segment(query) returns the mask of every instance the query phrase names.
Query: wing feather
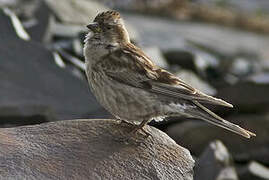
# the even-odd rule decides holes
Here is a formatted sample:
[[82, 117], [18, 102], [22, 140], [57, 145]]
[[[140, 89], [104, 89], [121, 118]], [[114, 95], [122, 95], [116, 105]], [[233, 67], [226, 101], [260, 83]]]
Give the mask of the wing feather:
[[220, 105], [230, 107], [234, 107], [230, 104], [222, 100], [205, 94], [190, 86], [172, 74], [160, 68], [153, 64], [147, 56], [138, 48], [132, 44], [128, 44], [128, 45], [121, 49], [114, 51], [103, 58], [104, 60], [100, 62], [103, 70], [112, 78], [133, 87], [142, 88], [147, 91], [169, 97], [175, 99], [197, 100], [198, 102], [212, 104]]

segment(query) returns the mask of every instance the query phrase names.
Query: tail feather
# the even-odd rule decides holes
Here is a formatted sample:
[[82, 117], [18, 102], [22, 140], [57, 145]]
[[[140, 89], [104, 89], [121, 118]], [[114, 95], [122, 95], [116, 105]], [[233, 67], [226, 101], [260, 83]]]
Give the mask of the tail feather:
[[199, 118], [210, 123], [228, 130], [245, 137], [248, 138], [249, 138], [252, 136], [256, 136], [256, 134], [244, 129], [237, 125], [225, 120], [214, 113], [202, 105], [198, 102], [197, 101], [193, 101], [193, 102], [198, 108], [202, 110], [201, 112], [196, 115], [197, 117], [198, 118]]

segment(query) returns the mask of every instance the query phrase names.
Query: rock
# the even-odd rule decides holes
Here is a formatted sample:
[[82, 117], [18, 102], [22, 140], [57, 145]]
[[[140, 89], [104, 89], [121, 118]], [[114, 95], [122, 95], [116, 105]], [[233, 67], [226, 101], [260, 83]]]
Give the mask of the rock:
[[261, 65], [264, 70], [268, 71], [269, 69], [269, 47], [267, 47], [267, 51], [263, 52], [264, 53], [260, 56], [262, 56], [261, 61]]
[[42, 1], [41, 1], [38, 7], [35, 11], [33, 15], [30, 20], [27, 21], [33, 22], [31, 26], [27, 27], [27, 26], [24, 22], [24, 26], [26, 30], [30, 35], [33, 40], [41, 42], [47, 42], [51, 40], [52, 36], [52, 35], [50, 32], [50, 24], [52, 20], [51, 18], [50, 11], [47, 5]]
[[243, 11], [249, 13], [257, 13], [258, 10], [263, 10], [268, 12], [269, 10], [269, 2], [266, 0], [253, 1], [251, 0], [233, 0], [225, 1], [219, 0], [221, 1], [202, 0], [198, 0], [195, 2], [202, 2], [208, 4], [212, 6], [213, 5], [221, 5], [221, 4], [226, 6], [231, 7], [235, 9], [238, 9], [238, 11]]
[[165, 69], [168, 69], [169, 68], [165, 58], [164, 57], [162, 53], [158, 47], [152, 47], [154, 46], [150, 47], [143, 48], [143, 50], [147, 56], [151, 57], [150, 58], [156, 65]]
[[[8, 23], [12, 26], [12, 30], [13, 28], [15, 29], [11, 32], [13, 33], [13, 31], [15, 31], [17, 36], [24, 40], [28, 41], [29, 39], [30, 41], [30, 37], [29, 35], [25, 30], [23, 27], [23, 26], [16, 14], [11, 10], [7, 8], [3, 9], [0, 9], [1, 13], [3, 12], [5, 14], [3, 17], [0, 18], [6, 18], [8, 17], [4, 17], [7, 16], [10, 18], [10, 22]], [[5, 30], [7, 29], [3, 30], [3, 31], [7, 31]], [[2, 16], [2, 14], [0, 15]]]
[[198, 48], [190, 46], [187, 47], [182, 49], [178, 49], [166, 50], [164, 54], [170, 64], [177, 65], [185, 69], [191, 70], [197, 74], [198, 74], [203, 77], [209, 79], [215, 79], [219, 78], [220, 75], [221, 77], [220, 68], [220, 62], [218, 58], [211, 53], [211, 54]]
[[269, 98], [267, 94], [269, 90], [269, 84], [256, 83], [247, 81], [242, 81], [230, 86], [226, 86], [218, 90], [218, 92], [216, 96], [227, 101], [232, 103], [236, 109], [237, 111], [242, 112], [252, 113], [263, 112], [268, 112]]
[[227, 149], [222, 143], [223, 142], [216, 140], [218, 141], [211, 142], [207, 148], [204, 151], [197, 162], [194, 169], [195, 174], [194, 179], [201, 180], [201, 179], [205, 179], [228, 180], [238, 180], [237, 174], [234, 167], [233, 166], [232, 158]]
[[240, 179], [247, 180], [268, 180], [269, 178], [269, 168], [264, 166], [257, 162], [253, 161], [248, 164], [248, 165], [244, 167], [238, 168], [238, 172]]
[[0, 179], [65, 179], [160, 179], [164, 180], [169, 179], [188, 180], [192, 180], [194, 162], [188, 150], [178, 145], [164, 133], [147, 125], [145, 128], [151, 135], [147, 139], [142, 132], [135, 133], [137, 134], [126, 142], [119, 139], [123, 137], [129, 136], [132, 129], [129, 124], [124, 123], [120, 124], [117, 120], [69, 120], [37, 125], [5, 129], [1, 129], [0, 134], [0, 160], [1, 168]]
[[257, 135], [256, 137], [251, 139], [247, 139], [238, 135], [221, 128], [214, 126], [204, 122], [197, 122], [197, 120], [192, 120], [186, 121], [182, 123], [172, 125], [165, 130], [166, 133], [178, 143], [183, 146], [188, 148], [192, 153], [193, 155], [198, 156], [202, 153], [205, 147], [212, 141], [218, 139], [222, 141], [226, 146], [229, 150], [231, 154], [236, 162], [247, 162], [250, 160], [255, 160], [265, 164], [269, 164], [269, 138], [268, 140], [269, 132], [268, 133], [269, 125], [269, 116], [253, 115], [250, 114], [248, 115], [233, 116], [226, 119], [256, 133]]
[[0, 7], [3, 8], [1, 7], [6, 7], [15, 6], [18, 2], [20, 0], [0, 0]]
[[154, 9], [161, 9], [171, 4], [174, 0], [130, 0], [126, 1], [116, 0], [102, 0], [100, 1], [106, 4], [111, 7], [118, 9], [122, 9], [132, 11], [136, 10], [137, 11], [143, 11], [147, 9], [153, 10]]
[[152, 45], [160, 47], [161, 50], [178, 49], [186, 47], [189, 43], [184, 40], [190, 41], [213, 50], [218, 53], [227, 55], [231, 57], [235, 55], [239, 52], [244, 52], [256, 54], [262, 54], [268, 51], [269, 43], [269, 36], [245, 31], [242, 31], [222, 26], [204, 23], [192, 22], [182, 22], [166, 19], [160, 19], [160, 18], [142, 15], [138, 15], [123, 13], [124, 16], [127, 22], [136, 27], [140, 27], [137, 30], [141, 37], [141, 42], [145, 46], [152, 46]]
[[17, 35], [10, 19], [6, 14], [3, 9], [0, 9], [0, 16], [1, 30], [0, 28], [1, 33], [0, 35], [1, 39], [3, 38], [5, 40], [12, 36], [17, 37]]
[[268, 86], [269, 82], [269, 73], [267, 72], [260, 72], [262, 73], [257, 73], [252, 75], [247, 78], [248, 80], [249, 81], [254, 82], [256, 84], [262, 84], [266, 85], [267, 84]]
[[[0, 66], [0, 124], [6, 123], [7, 119], [10, 119], [9, 125], [14, 120], [22, 119], [21, 124], [29, 124], [23, 121], [29, 118], [33, 118], [47, 121], [73, 118], [84, 118], [88, 117], [110, 115], [107, 113], [105, 114], [102, 107], [97, 103], [94, 97], [89, 90], [88, 85], [86, 81], [82, 81], [74, 76], [66, 70], [58, 67], [54, 61], [52, 53], [42, 46], [40, 43], [31, 41], [25, 41], [18, 38], [8, 17], [0, 13], [0, 21], [1, 25], [0, 32], [0, 36], [1, 40], [0, 45], [0, 57], [1, 61]], [[99, 109], [103, 114], [98, 114]]]
[[[98, 13], [109, 10], [107, 7], [100, 3], [96, 1], [90, 0], [61, 0], [57, 1], [51, 0], [44, 0], [47, 4], [52, 10], [57, 17], [62, 22], [56, 22], [52, 23], [51, 28], [52, 33], [53, 33], [59, 36], [63, 36], [72, 37], [76, 35], [80, 32], [82, 31], [83, 32], [88, 31], [86, 27], [85, 26], [94, 20], [95, 17]], [[125, 22], [126, 28], [128, 30], [130, 37], [131, 40], [134, 40], [139, 39], [139, 34], [136, 30], [135, 26], [131, 25], [127, 22]]]
[[203, 72], [203, 73], [210, 68], [216, 70], [214, 71], [218, 71], [215, 69], [218, 69], [220, 64], [219, 60], [213, 54], [210, 54], [207, 52], [192, 48], [191, 49], [195, 55], [194, 61], [196, 68], [198, 71], [199, 72]]
[[185, 70], [181, 70], [174, 74], [186, 83], [199, 90], [207, 94], [212, 95], [216, 94], [216, 89], [215, 89], [204, 81], [200, 79], [197, 75], [190, 71]]
[[252, 66], [251, 62], [241, 57], [242, 58], [237, 58], [233, 60], [231, 68], [231, 70], [230, 70], [234, 75], [243, 77], [246, 76], [250, 74], [252, 70]]
[[74, 38], [76, 37], [82, 32], [86, 33], [87, 30], [86, 27], [84, 27], [80, 25], [66, 24], [58, 23], [54, 21], [52, 21], [51, 30], [50, 28], [51, 34], [52, 34], [57, 37]]
[[15, 12], [17, 16], [19, 16], [25, 18], [29, 18], [33, 17], [34, 14], [42, 2], [39, 0], [0, 0], [0, 8], [8, 8]]
[[44, 0], [53, 11], [60, 20], [65, 24], [76, 24], [85, 25], [92, 21], [93, 21], [94, 17], [100, 12], [108, 10], [108, 8], [99, 3], [94, 1], [84, 0], [60, 0], [56, 1], [52, 0]]
[[178, 65], [183, 68], [186, 69], [191, 70], [195, 72], [196, 71], [195, 62], [195, 55], [191, 52], [186, 50], [176, 49], [172, 49], [164, 52], [164, 55], [170, 65]]

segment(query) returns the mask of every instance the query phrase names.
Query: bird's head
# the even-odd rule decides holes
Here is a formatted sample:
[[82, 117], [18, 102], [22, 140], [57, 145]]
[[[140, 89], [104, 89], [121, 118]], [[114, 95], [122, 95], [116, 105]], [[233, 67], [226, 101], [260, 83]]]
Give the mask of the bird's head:
[[92, 36], [102, 41], [106, 41], [112, 43], [122, 43], [129, 42], [129, 36], [127, 31], [125, 28], [122, 18], [120, 17], [120, 13], [116, 11], [107, 11], [105, 12], [99, 13], [95, 18], [93, 22], [86, 26], [93, 34]]

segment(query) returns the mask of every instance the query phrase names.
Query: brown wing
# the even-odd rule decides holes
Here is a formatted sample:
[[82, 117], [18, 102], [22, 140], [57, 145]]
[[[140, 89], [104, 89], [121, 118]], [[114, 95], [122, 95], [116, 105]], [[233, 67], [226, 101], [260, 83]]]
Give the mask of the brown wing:
[[115, 51], [104, 57], [104, 61], [100, 62], [101, 67], [107, 74], [107, 75], [116, 80], [131, 86], [142, 88], [153, 93], [161, 94], [173, 98], [180, 98], [188, 100], [197, 100], [198, 102], [205, 103], [221, 105], [229, 107], [233, 107], [232, 105], [224, 101], [205, 94], [188, 85], [175, 76], [153, 64], [147, 56], [138, 48], [132, 44], [128, 44], [122, 48]]

